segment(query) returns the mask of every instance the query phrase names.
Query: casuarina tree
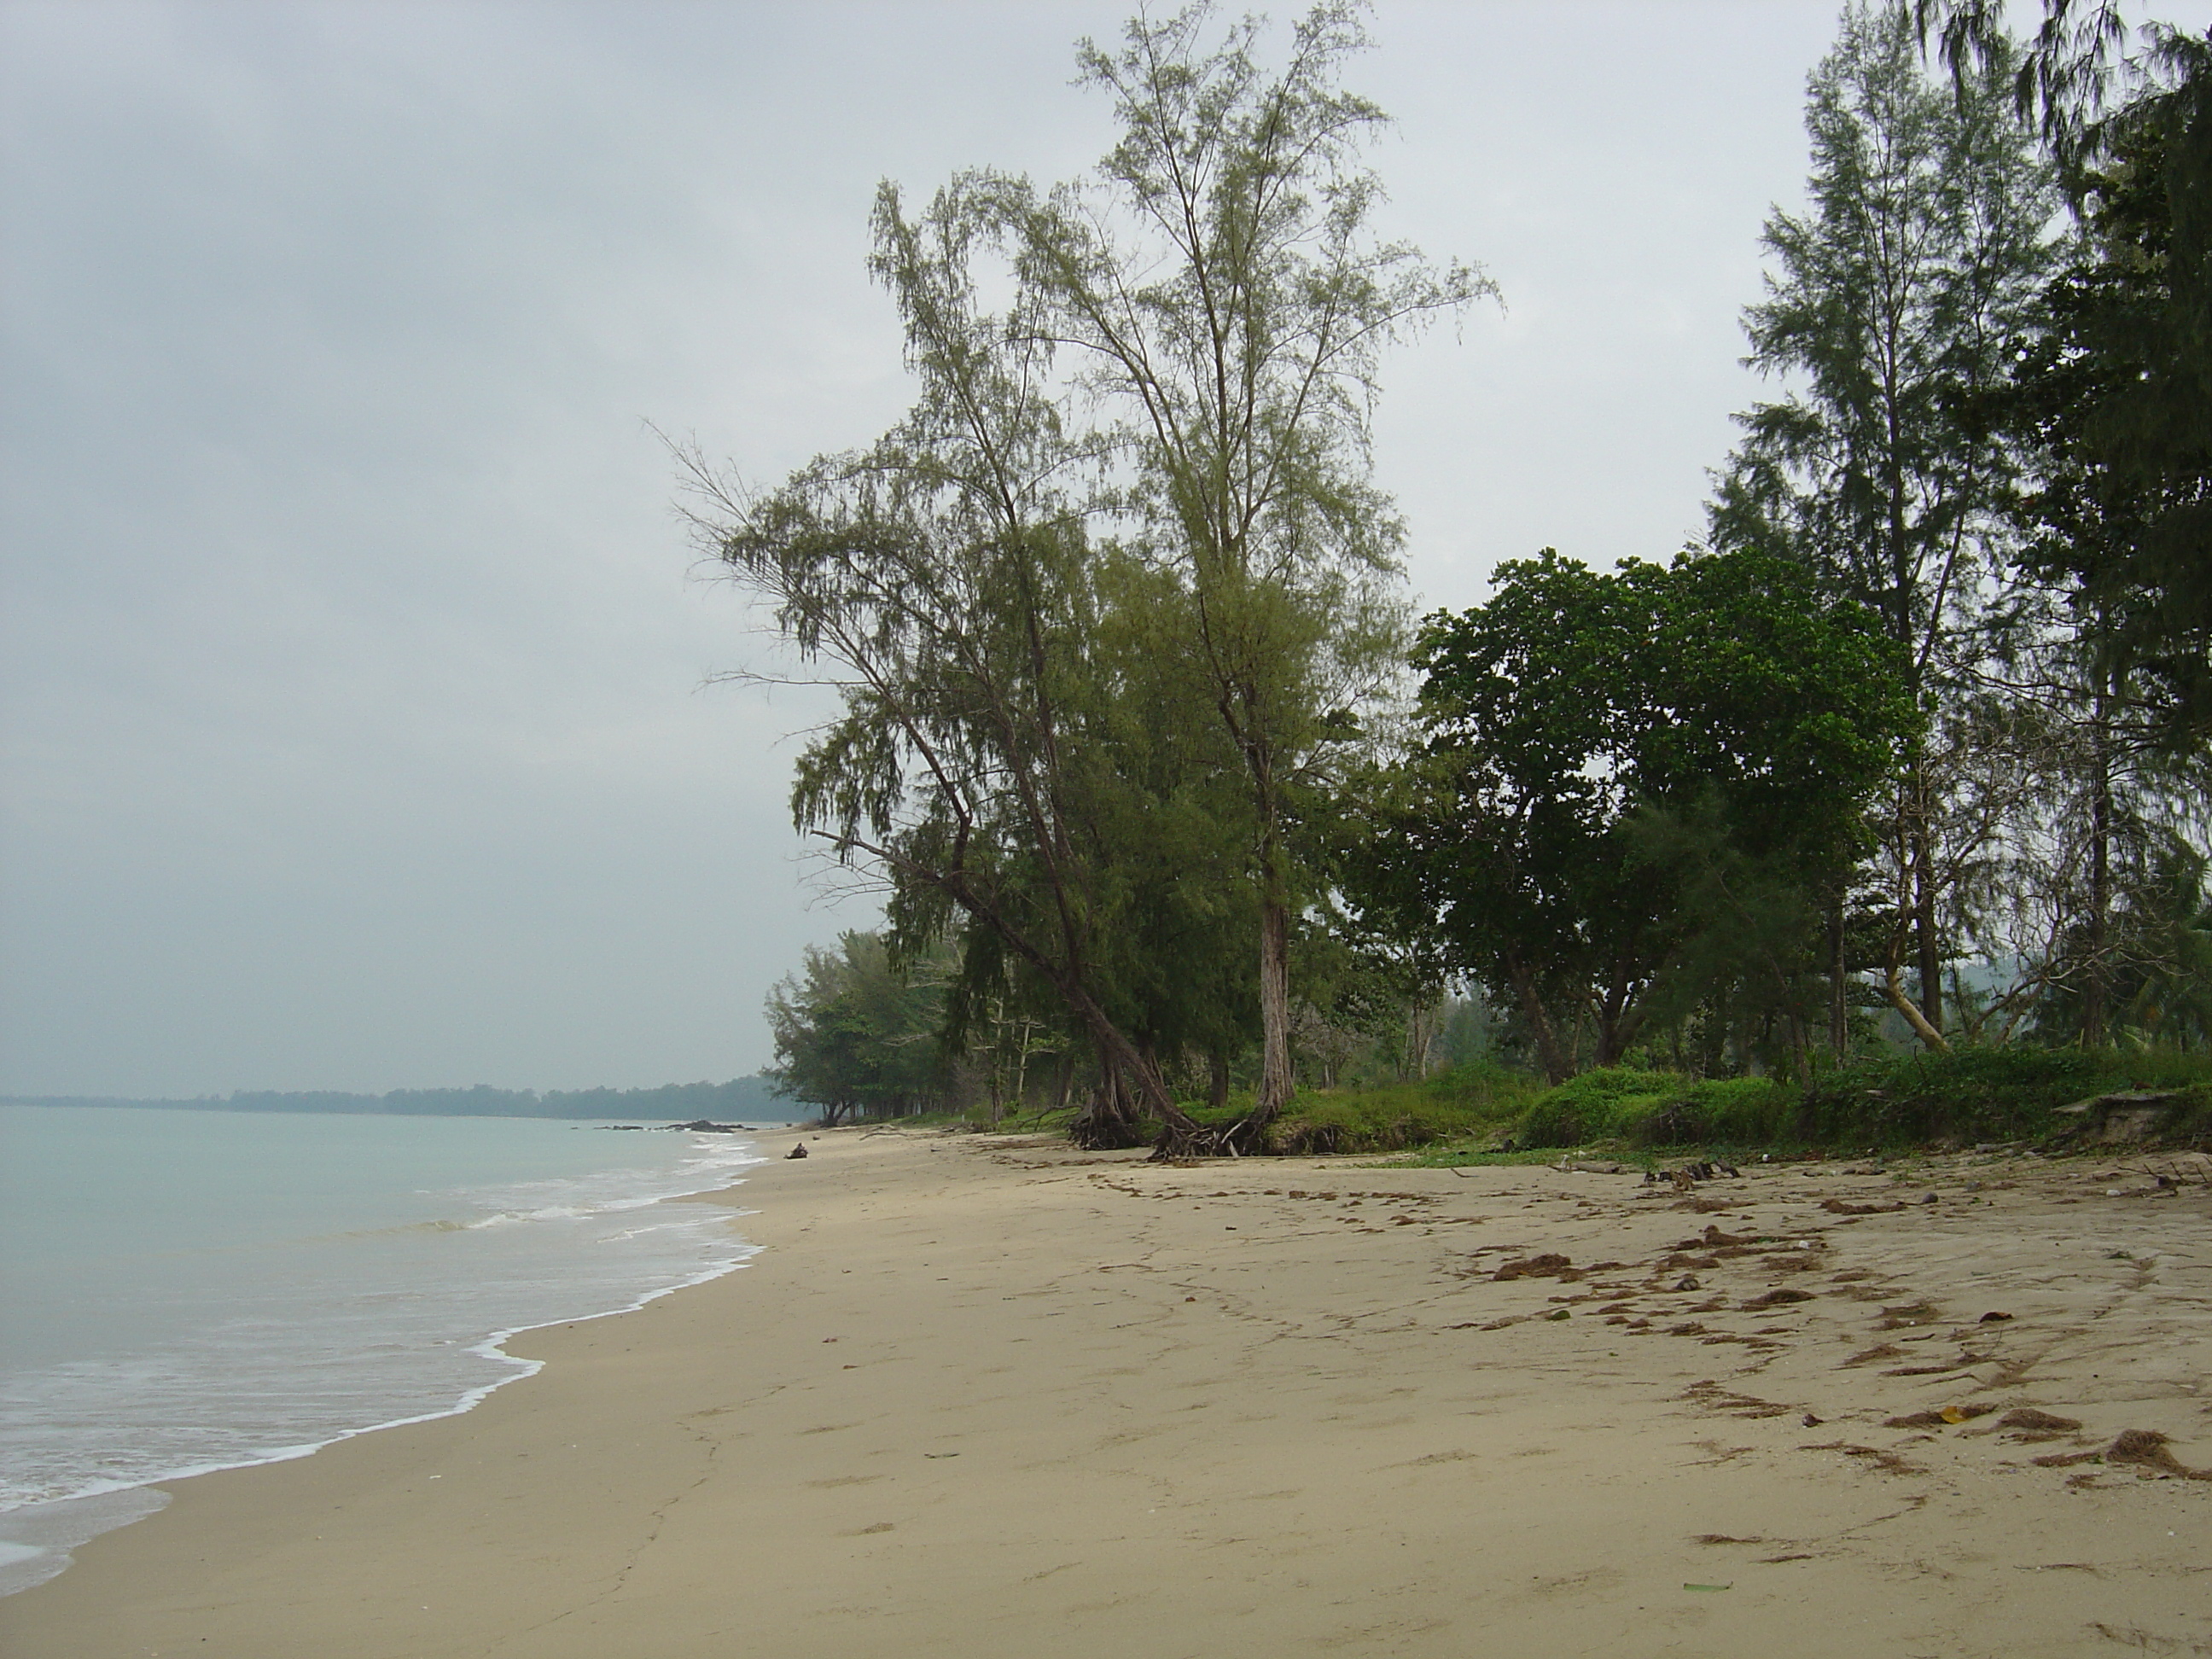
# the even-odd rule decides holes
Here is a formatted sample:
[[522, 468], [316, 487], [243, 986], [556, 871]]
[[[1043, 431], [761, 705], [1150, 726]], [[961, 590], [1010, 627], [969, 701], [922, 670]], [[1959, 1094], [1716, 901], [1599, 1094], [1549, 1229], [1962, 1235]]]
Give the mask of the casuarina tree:
[[[1784, 379], [1788, 395], [1739, 416], [1747, 435], [1721, 477], [1712, 527], [1716, 545], [1776, 551], [1803, 563], [1826, 592], [1865, 605], [1900, 650], [1910, 692], [1932, 716], [1929, 739], [1909, 749], [1885, 812], [1893, 921], [1885, 982], [1894, 1006], [1930, 1047], [1944, 1045], [1942, 988], [1949, 907], [1985, 832], [1980, 815], [1959, 809], [1953, 779], [1972, 771], [1978, 734], [1963, 713], [1982, 643], [1978, 611], [2008, 555], [2004, 506], [2017, 469], [2014, 448], [1978, 414], [1984, 399], [2002, 380], [2049, 261], [2045, 229], [2057, 202], [2030, 129], [2014, 116], [2002, 54], [1953, 88], [1925, 72], [1912, 16], [1896, 3], [1847, 9], [1837, 45], [1812, 76], [1807, 120], [1813, 160], [1806, 212], [1774, 214], [1765, 237], [1774, 262], [1765, 299], [1746, 313], [1753, 367]], [[1911, 997], [1899, 985], [1908, 963], [1917, 981]]]
[[878, 193], [873, 270], [898, 301], [920, 396], [907, 417], [869, 449], [818, 458], [774, 491], [751, 492], [693, 453], [686, 455], [702, 546], [772, 605], [780, 631], [840, 691], [842, 709], [802, 752], [791, 800], [795, 825], [884, 879], [894, 957], [910, 960], [950, 933], [964, 947], [949, 1006], [954, 1016], [1015, 975], [1046, 990], [1100, 1064], [1105, 1139], [1123, 1139], [1141, 1108], [1173, 1128], [1195, 1130], [1116, 1002], [1107, 963], [1129, 901], [1149, 891], [1115, 861], [1146, 812], [1129, 792], [1173, 786], [1157, 753], [1132, 763], [1128, 744], [1152, 736], [1116, 714], [1133, 675], [1102, 654], [1128, 636], [1103, 617], [1115, 605], [1086, 528], [1097, 441], [1064, 424], [1054, 393], [1048, 331], [1022, 312], [1035, 296], [1017, 285], [1009, 314], [986, 307], [980, 283], [998, 222], [971, 186], [956, 183], [913, 218], [890, 185]]
[[1383, 349], [1490, 289], [1486, 277], [1464, 265], [1435, 266], [1374, 228], [1383, 187], [1363, 158], [1387, 118], [1340, 83], [1346, 64], [1368, 44], [1358, 4], [1328, 0], [1298, 21], [1280, 67], [1263, 64], [1261, 25], [1250, 19], [1224, 27], [1210, 3], [1132, 21], [1118, 51], [1084, 44], [1082, 79], [1113, 98], [1121, 135], [1091, 181], [1042, 192], [1006, 180], [1001, 201], [1021, 240], [1023, 267], [1084, 385], [1109, 413], [1120, 468], [1114, 502], [1133, 546], [1177, 578], [1188, 597], [1188, 653], [1205, 674], [1206, 696], [1241, 762], [1250, 805], [1249, 878], [1257, 896], [1261, 1070], [1254, 1112], [1227, 1136], [1231, 1146], [1250, 1145], [1291, 1095], [1290, 955], [1298, 888], [1289, 802], [1358, 737], [1360, 703], [1390, 682], [1401, 655], [1395, 561], [1401, 526], [1370, 476], [1370, 423]]

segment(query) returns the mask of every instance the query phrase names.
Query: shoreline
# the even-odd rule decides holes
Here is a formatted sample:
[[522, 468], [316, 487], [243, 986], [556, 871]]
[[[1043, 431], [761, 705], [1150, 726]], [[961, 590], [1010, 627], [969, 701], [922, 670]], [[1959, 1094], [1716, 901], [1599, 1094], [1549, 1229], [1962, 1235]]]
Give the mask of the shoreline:
[[[1296, 1648], [1411, 1655], [1597, 1650], [2076, 1654], [2112, 1640], [2203, 1642], [2203, 1570], [2212, 1482], [2087, 1458], [2130, 1428], [2169, 1436], [2179, 1466], [2212, 1464], [2210, 1191], [2195, 1179], [2162, 1189], [2100, 1161], [1940, 1160], [1907, 1192], [1882, 1171], [1782, 1165], [1677, 1200], [1620, 1176], [1544, 1169], [1398, 1170], [1306, 1158], [1170, 1168], [1040, 1142], [850, 1129], [825, 1133], [801, 1164], [766, 1137], [743, 1185], [687, 1200], [745, 1209], [750, 1264], [623, 1315], [540, 1328], [507, 1348], [544, 1369], [466, 1413], [338, 1442], [309, 1457], [179, 1480], [167, 1510], [87, 1545], [71, 1571], [0, 1602], [0, 1645], [23, 1659], [194, 1649], [231, 1656], [694, 1655], [749, 1647], [777, 1655], [1238, 1653]], [[2022, 1408], [2081, 1426], [2028, 1434], [2000, 1425]]]
[[[0, 1601], [35, 1588], [70, 1571], [77, 1551], [95, 1538], [158, 1513], [173, 1500], [166, 1487], [212, 1475], [253, 1469], [310, 1457], [348, 1440], [467, 1414], [499, 1391], [538, 1375], [546, 1362], [513, 1352], [507, 1345], [538, 1330], [631, 1314], [664, 1297], [712, 1282], [742, 1268], [760, 1248], [735, 1236], [731, 1256], [676, 1282], [647, 1289], [597, 1311], [495, 1328], [459, 1350], [495, 1368], [499, 1374], [461, 1387], [447, 1403], [336, 1430], [295, 1443], [276, 1445], [232, 1459], [193, 1463], [144, 1477], [90, 1481], [81, 1490], [0, 1510]], [[781, 1152], [766, 1150], [770, 1139], [780, 1148], [799, 1133], [795, 1126], [741, 1132], [749, 1156], [728, 1167], [722, 1185], [670, 1193], [641, 1206], [713, 1198], [732, 1192]]]

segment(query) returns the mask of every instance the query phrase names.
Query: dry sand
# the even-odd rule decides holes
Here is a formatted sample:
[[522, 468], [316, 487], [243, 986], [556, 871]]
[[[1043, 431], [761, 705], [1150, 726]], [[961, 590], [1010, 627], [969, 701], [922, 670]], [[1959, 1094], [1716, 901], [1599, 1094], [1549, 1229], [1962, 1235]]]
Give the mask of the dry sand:
[[[70, 1573], [0, 1604], [0, 1649], [14, 1659], [165, 1655], [334, 1659], [674, 1659], [682, 1656], [1428, 1655], [2006, 1656], [2212, 1652], [2212, 1484], [2178, 1471], [2212, 1462], [2212, 1199], [2203, 1160], [1953, 1158], [1897, 1178], [1872, 1166], [1774, 1165], [1680, 1196], [1595, 1170], [1402, 1170], [1316, 1159], [1169, 1169], [1038, 1143], [841, 1131], [724, 1196], [764, 1250], [746, 1269], [621, 1317], [534, 1333], [514, 1346], [550, 1364], [465, 1417], [356, 1438], [303, 1461], [178, 1482], [169, 1510], [88, 1545]], [[2086, 1460], [2134, 1429], [2172, 1438], [2136, 1463]], [[1500, 1268], [1547, 1255], [1571, 1263], [1504, 1277]], [[2023, 1409], [2081, 1425], [2006, 1426]]]

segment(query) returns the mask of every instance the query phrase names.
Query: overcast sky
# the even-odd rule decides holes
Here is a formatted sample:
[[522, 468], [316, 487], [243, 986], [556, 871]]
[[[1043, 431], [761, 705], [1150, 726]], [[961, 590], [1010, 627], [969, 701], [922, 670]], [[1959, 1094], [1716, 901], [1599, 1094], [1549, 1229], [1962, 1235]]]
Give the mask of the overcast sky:
[[[872, 915], [815, 897], [784, 804], [805, 700], [706, 684], [763, 658], [736, 595], [702, 577], [671, 511], [672, 471], [648, 420], [771, 482], [815, 453], [868, 441], [904, 404], [895, 315], [863, 269], [870, 195], [884, 176], [921, 193], [969, 164], [1069, 177], [1106, 147], [1109, 111], [1069, 83], [1073, 40], [1118, 33], [1123, 4], [780, 3], [20, 3], [0, 13], [0, 416], [5, 619], [0, 641], [0, 1092], [188, 1095], [244, 1089], [637, 1085], [747, 1073], [771, 1059], [761, 1000], [803, 950]], [[1739, 309], [1758, 294], [1761, 221], [1802, 185], [1802, 82], [1834, 27], [1826, 1], [1384, 4], [1353, 81], [1401, 122], [1379, 152], [1395, 233], [1488, 267], [1506, 301], [1391, 361], [1378, 463], [1410, 520], [1412, 582], [1425, 605], [1477, 603], [1493, 563], [1550, 544], [1589, 561], [1665, 556], [1699, 528], [1705, 480], [1758, 384], [1740, 368]]]

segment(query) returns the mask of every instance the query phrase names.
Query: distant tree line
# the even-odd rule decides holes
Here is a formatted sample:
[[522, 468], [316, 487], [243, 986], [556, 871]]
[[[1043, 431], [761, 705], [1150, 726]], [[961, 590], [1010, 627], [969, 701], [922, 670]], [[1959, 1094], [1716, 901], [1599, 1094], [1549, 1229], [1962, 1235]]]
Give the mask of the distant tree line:
[[1340, 82], [1364, 40], [1360, 5], [1331, 0], [1307, 14], [1272, 67], [1259, 23], [1221, 24], [1210, 4], [1130, 22], [1120, 50], [1081, 46], [1082, 79], [1114, 100], [1119, 138], [1091, 179], [1048, 187], [987, 170], [961, 174], [918, 211], [882, 186], [871, 267], [899, 306], [919, 401], [884, 437], [759, 491], [685, 453], [702, 544], [769, 605], [802, 666], [840, 688], [843, 708], [799, 760], [794, 823], [884, 885], [884, 927], [817, 953], [769, 1000], [782, 1087], [834, 1115], [890, 1114], [963, 1100], [1076, 1103], [1079, 1140], [1127, 1145], [1149, 1125], [1167, 1152], [1253, 1148], [1295, 1085], [1437, 1064], [1450, 1030], [1553, 1078], [1633, 1060], [1703, 1074], [1811, 1071], [1863, 1045], [2212, 1042], [2212, 912], [2205, 896], [2212, 659], [2212, 41], [2155, 30], [2132, 57], [2112, 49], [2111, 8], [2047, 0], [2048, 26], [2023, 50], [1984, 3], [1851, 3], [1809, 88], [1808, 205], [1767, 222], [1767, 293], [1745, 316], [1751, 363], [1776, 384], [1716, 474], [1706, 536], [1668, 559], [1599, 568], [1549, 550], [1501, 567], [1485, 604], [1413, 621], [1397, 565], [1403, 528], [1368, 465], [1380, 353], [1492, 292], [1484, 275], [1379, 236], [1366, 149], [1385, 118]]
[[70, 1097], [15, 1097], [9, 1103], [208, 1109], [263, 1112], [496, 1116], [645, 1121], [741, 1120], [749, 1116], [786, 1117], [789, 1106], [769, 1078], [751, 1075], [720, 1083], [674, 1084], [647, 1088], [538, 1091], [503, 1090], [480, 1085], [464, 1089], [398, 1090], [381, 1094], [331, 1091], [235, 1091], [228, 1095], [185, 1098], [136, 1098]]

